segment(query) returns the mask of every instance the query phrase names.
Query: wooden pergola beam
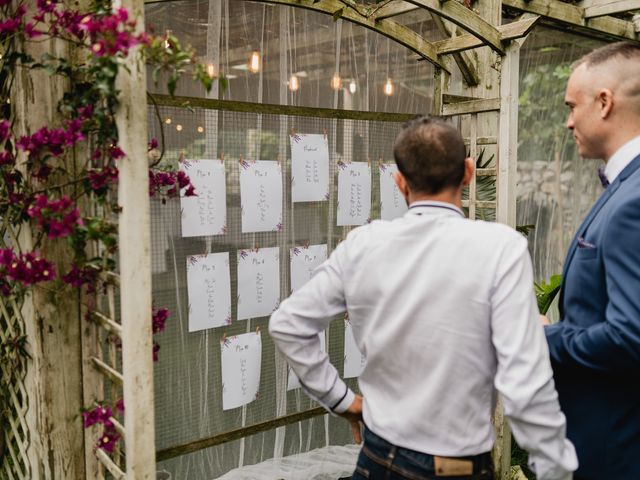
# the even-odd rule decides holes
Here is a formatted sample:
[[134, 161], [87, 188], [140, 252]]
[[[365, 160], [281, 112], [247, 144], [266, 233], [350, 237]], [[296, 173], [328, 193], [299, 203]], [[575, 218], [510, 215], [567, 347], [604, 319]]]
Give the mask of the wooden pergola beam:
[[[459, 52], [470, 49], [481, 47], [485, 45], [482, 40], [471, 34], [468, 34], [448, 39], [434, 42], [439, 55], [445, 55]], [[531, 30], [541, 17], [537, 16], [531, 16], [533, 17], [522, 20], [499, 26], [497, 29], [500, 35], [501, 41], [509, 41], [526, 36]]]
[[[609, 15], [627, 11], [640, 10], [640, 2], [636, 0], [585, 0], [577, 5], [562, 2], [558, 0], [502, 0], [503, 6], [520, 12], [536, 14], [553, 23], [568, 26], [579, 32], [614, 39], [636, 40], [636, 33], [632, 23]], [[374, 16], [379, 19], [386, 19], [418, 9], [416, 2], [398, 0], [389, 3], [376, 10]]]
[[578, 5], [584, 8], [584, 17], [587, 19], [636, 10], [640, 10], [640, 0], [606, 0], [602, 1], [584, 0]]
[[341, 18], [377, 32], [404, 46], [435, 66], [449, 72], [449, 67], [438, 56], [434, 45], [416, 32], [392, 20], [379, 20], [365, 15], [355, 8], [339, 0], [254, 0], [263, 3], [283, 5], [311, 10], [330, 15], [335, 18]]
[[591, 19], [585, 18], [585, 7], [564, 3], [557, 0], [502, 0], [503, 6], [516, 11], [536, 14], [557, 24], [570, 27], [570, 29], [583, 33], [614, 39], [636, 40], [636, 34], [632, 22], [612, 17], [606, 16]]

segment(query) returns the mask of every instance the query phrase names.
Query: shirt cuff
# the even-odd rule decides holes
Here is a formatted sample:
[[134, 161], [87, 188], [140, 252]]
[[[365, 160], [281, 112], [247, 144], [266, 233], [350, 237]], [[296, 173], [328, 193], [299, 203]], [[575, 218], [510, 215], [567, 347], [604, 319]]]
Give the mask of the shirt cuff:
[[343, 413], [348, 410], [349, 406], [352, 404], [355, 399], [355, 393], [351, 390], [343, 383], [345, 388], [345, 392], [341, 399], [334, 405], [331, 406], [331, 411], [338, 414]]

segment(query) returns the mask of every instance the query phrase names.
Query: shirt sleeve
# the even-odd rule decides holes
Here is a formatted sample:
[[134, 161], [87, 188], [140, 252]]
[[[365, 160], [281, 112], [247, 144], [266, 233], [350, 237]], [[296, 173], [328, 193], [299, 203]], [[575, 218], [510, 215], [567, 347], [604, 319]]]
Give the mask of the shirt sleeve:
[[308, 395], [330, 412], [339, 413], [346, 411], [355, 398], [355, 394], [349, 389], [339, 375], [337, 370], [330, 362], [327, 353], [321, 350], [319, 334], [324, 332], [334, 317], [346, 311], [341, 263], [345, 260], [346, 240], [335, 249], [329, 259], [317, 268], [312, 277], [306, 284], [281, 303], [280, 307], [272, 314], [269, 324], [269, 332], [276, 345], [298, 377], [303, 388]]
[[525, 238], [515, 238], [505, 246], [497, 266], [492, 294], [492, 341], [496, 351], [498, 365], [495, 380], [495, 387], [502, 396], [504, 411], [509, 421], [513, 434], [519, 445], [530, 453], [529, 461], [539, 480], [570, 479], [578, 464], [574, 447], [566, 437], [566, 419], [560, 408], [554, 384], [548, 350], [533, 290], [533, 280], [532, 267]]
[[605, 318], [588, 327], [579, 327], [570, 321], [573, 312], [568, 308], [565, 312], [565, 320], [545, 328], [553, 365], [562, 368], [573, 368], [577, 367], [600, 371], [618, 372], [628, 369], [637, 370], [640, 366], [640, 247], [640, 203], [637, 199], [618, 208], [609, 219], [601, 248], [606, 276], [606, 291], [608, 302], [605, 311]]

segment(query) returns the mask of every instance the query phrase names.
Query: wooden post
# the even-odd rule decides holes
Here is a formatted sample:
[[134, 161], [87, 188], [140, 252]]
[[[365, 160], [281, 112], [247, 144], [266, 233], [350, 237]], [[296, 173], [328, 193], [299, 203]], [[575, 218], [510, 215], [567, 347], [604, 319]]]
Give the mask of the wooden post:
[[[119, 180], [118, 201], [122, 209], [119, 219], [119, 242], [121, 286], [122, 355], [124, 384], [126, 476], [138, 480], [155, 480], [155, 438], [151, 314], [150, 204], [148, 192], [146, 68], [137, 48], [131, 50], [126, 60], [126, 67], [119, 70], [117, 84], [120, 94], [120, 103], [116, 117], [120, 146], [127, 156], [119, 161]], [[139, 30], [144, 29], [144, 4], [142, 0], [123, 0], [121, 4], [114, 2], [113, 8], [124, 7], [129, 11], [130, 18], [135, 19]]]
[[[84, 463], [84, 431], [79, 413], [82, 405], [81, 360], [81, 321], [78, 299], [75, 295], [56, 295], [55, 303], [51, 301], [51, 293], [36, 286], [25, 299], [22, 312], [24, 320], [30, 358], [27, 364], [25, 386], [28, 403], [26, 418], [30, 439], [27, 449], [29, 467], [28, 478], [35, 480], [61, 478], [85, 478]], [[16, 68], [11, 98], [16, 136], [31, 134], [42, 127], [61, 126], [61, 118], [56, 107], [69, 83], [60, 76], [49, 76], [45, 71]], [[46, 54], [69, 59], [72, 51], [67, 43], [57, 40], [45, 40], [20, 44], [21, 50], [37, 59]], [[46, 239], [38, 249], [43, 256], [67, 269], [71, 260], [65, 239]], [[34, 241], [29, 225], [22, 225], [18, 241], [25, 251], [32, 250]], [[18, 151], [18, 168], [24, 168], [25, 155]], [[36, 2], [31, 0], [25, 3], [31, 12], [35, 10]]]

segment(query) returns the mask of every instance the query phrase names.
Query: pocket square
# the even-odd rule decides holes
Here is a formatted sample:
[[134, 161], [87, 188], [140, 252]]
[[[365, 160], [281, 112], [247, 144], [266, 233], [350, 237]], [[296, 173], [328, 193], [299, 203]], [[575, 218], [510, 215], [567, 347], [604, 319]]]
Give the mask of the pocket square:
[[586, 241], [583, 237], [579, 237], [577, 241], [577, 246], [578, 248], [591, 249], [595, 249], [596, 245]]

